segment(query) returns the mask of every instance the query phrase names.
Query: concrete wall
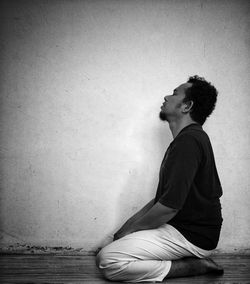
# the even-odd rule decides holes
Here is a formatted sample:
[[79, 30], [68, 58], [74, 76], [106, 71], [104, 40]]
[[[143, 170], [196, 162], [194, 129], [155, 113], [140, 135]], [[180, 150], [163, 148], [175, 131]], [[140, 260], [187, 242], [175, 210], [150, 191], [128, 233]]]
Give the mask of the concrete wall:
[[164, 153], [172, 137], [167, 125], [159, 121], [158, 116], [163, 97], [191, 75], [198, 74], [211, 81], [219, 90], [218, 104], [214, 113], [204, 126], [211, 138], [224, 191], [222, 200], [224, 221], [219, 250], [228, 252], [247, 249], [250, 245], [250, 203], [249, 152], [250, 138], [249, 91], [250, 87], [249, 74], [249, 1], [198, 1], [194, 0], [186, 1], [110, 1], [1, 1], [1, 74], [1, 120], [2, 124], [1, 139], [1, 243], [3, 247], [14, 243], [42, 246], [63, 246], [80, 247], [90, 251], [109, 241], [113, 233], [123, 221], [154, 196], [158, 180], [159, 167]]

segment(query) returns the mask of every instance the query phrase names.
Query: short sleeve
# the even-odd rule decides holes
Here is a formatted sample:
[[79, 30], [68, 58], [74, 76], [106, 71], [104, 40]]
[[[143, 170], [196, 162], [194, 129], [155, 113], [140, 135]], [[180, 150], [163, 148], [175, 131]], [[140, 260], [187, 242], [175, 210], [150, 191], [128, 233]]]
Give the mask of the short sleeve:
[[174, 141], [169, 150], [167, 158], [164, 164], [162, 169], [164, 176], [163, 193], [159, 200], [160, 203], [166, 206], [177, 209], [181, 209], [183, 206], [187, 197], [202, 159], [202, 152], [198, 142], [194, 136], [187, 134], [183, 134]]

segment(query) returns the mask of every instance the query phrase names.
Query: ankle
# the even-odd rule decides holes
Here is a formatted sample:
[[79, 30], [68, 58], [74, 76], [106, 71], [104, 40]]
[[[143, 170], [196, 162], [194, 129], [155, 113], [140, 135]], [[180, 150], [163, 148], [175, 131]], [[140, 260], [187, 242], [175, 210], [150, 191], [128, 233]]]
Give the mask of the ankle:
[[166, 278], [180, 277], [189, 276], [194, 276], [201, 275], [209, 273], [222, 274], [223, 272], [223, 268], [218, 265], [212, 260], [208, 258], [201, 259], [197, 258], [186, 258], [178, 260], [172, 261], [172, 265], [170, 270]]

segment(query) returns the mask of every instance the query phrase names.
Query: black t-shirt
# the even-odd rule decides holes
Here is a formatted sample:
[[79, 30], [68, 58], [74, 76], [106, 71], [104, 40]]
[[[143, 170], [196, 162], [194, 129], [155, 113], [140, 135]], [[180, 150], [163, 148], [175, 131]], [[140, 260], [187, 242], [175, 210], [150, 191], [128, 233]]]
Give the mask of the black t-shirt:
[[169, 146], [162, 162], [159, 177], [159, 182], [155, 199], [155, 203], [159, 201], [163, 205], [180, 210], [168, 223], [180, 231], [185, 238], [193, 244], [205, 250], [212, 250], [217, 246], [222, 222], [220, 198], [222, 194], [222, 190], [215, 163], [212, 147], [209, 138], [202, 128], [199, 124], [190, 124], [179, 133]]

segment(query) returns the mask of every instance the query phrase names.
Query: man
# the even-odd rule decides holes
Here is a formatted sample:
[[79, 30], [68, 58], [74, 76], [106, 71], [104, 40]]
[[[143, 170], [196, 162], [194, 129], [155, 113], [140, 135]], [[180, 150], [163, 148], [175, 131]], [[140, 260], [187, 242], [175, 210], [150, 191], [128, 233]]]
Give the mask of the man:
[[160, 119], [168, 122], [174, 139], [169, 146], [162, 162], [159, 177], [159, 182], [155, 198], [146, 205], [126, 222], [114, 236], [114, 242], [102, 249], [97, 256], [97, 265], [106, 278], [113, 281], [138, 282], [146, 282], [161, 281], [166, 278], [197, 275], [208, 273], [214, 273], [219, 274], [223, 273], [223, 269], [210, 259], [208, 257], [217, 245], [219, 238], [222, 221], [220, 199], [222, 191], [214, 159], [213, 151], [207, 134], [203, 131], [202, 127], [207, 117], [213, 112], [217, 98], [217, 90], [203, 78], [196, 76], [190, 77], [187, 82], [177, 87], [170, 96], [166, 96], [160, 112]]

